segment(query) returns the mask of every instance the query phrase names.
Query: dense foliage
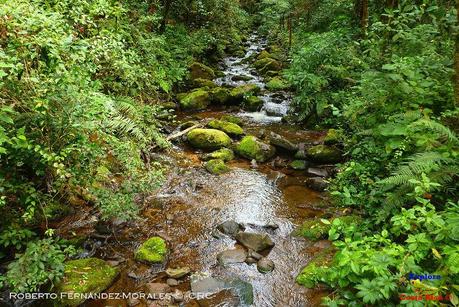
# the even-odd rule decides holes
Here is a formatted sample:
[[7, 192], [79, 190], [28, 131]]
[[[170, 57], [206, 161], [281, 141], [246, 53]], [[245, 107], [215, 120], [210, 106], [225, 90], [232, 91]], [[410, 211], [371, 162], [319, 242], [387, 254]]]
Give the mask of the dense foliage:
[[[329, 236], [338, 250], [330, 266], [316, 267], [314, 279], [337, 289], [324, 301], [329, 306], [371, 304], [382, 306], [401, 304], [423, 306], [425, 301], [399, 301], [399, 292], [414, 295], [421, 289], [430, 294], [452, 294], [451, 302], [455, 305], [459, 304], [457, 296], [459, 289], [459, 193], [459, 145], [457, 133], [459, 110], [454, 98], [454, 56], [457, 33], [457, 20], [456, 3], [449, 1], [315, 1], [272, 1], [263, 1], [265, 15], [270, 17], [273, 28], [280, 21], [277, 31], [271, 31], [272, 39], [286, 44], [289, 33], [281, 24], [286, 15], [294, 20], [293, 41], [290, 54], [292, 63], [286, 74], [297, 90], [295, 110], [298, 119], [308, 124], [341, 129], [348, 158], [333, 181], [330, 190], [337, 204], [351, 208], [364, 217], [365, 223], [346, 225], [338, 219], [333, 220]], [[410, 282], [406, 277], [410, 272], [442, 275], [441, 282], [428, 285]], [[366, 3], [369, 14], [355, 14]], [[282, 11], [275, 19], [271, 13], [276, 11]]]
[[162, 180], [162, 166], [148, 155], [150, 146], [169, 146], [162, 135], [163, 122], [172, 119], [170, 112], [162, 103], [168, 101], [171, 91], [187, 77], [187, 68], [194, 58], [200, 59], [210, 54], [220, 55], [228, 44], [240, 42], [240, 28], [246, 25], [247, 16], [236, 1], [209, 0], [189, 1], [88, 1], [20, 0], [1, 2], [0, 7], [0, 243], [2, 261], [17, 259], [9, 264], [7, 271], [0, 279], [7, 286], [16, 291], [35, 291], [42, 285], [59, 279], [63, 272], [62, 262], [72, 249], [58, 239], [42, 238], [53, 234], [49, 221], [81, 205], [92, 204], [98, 207], [104, 219], [118, 218], [124, 220], [134, 217], [142, 204], [142, 197], [156, 188]]

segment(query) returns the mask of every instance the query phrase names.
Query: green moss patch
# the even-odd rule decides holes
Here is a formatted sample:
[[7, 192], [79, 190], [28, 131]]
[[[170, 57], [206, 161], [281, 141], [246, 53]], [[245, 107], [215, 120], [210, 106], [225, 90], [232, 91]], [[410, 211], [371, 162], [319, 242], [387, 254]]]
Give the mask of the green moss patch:
[[277, 77], [273, 77], [266, 85], [266, 88], [269, 90], [274, 91], [287, 90], [290, 88], [290, 84], [285, 80], [281, 78]]
[[268, 144], [263, 143], [254, 136], [245, 136], [241, 141], [236, 147], [236, 152], [243, 157], [250, 159], [254, 159], [258, 162], [264, 162], [273, 157], [275, 153], [275, 148]]
[[225, 161], [225, 162], [230, 161], [234, 159], [234, 153], [231, 149], [225, 148], [223, 148], [221, 149], [205, 155], [201, 158], [204, 160], [206, 160], [219, 159]]
[[211, 80], [215, 78], [215, 73], [213, 69], [201, 63], [195, 62], [190, 65], [190, 76], [192, 80], [199, 79], [209, 79]]
[[182, 109], [187, 110], [199, 110], [207, 108], [210, 102], [210, 93], [203, 89], [199, 89], [189, 93], [183, 94], [178, 95], [177, 97], [179, 100], [180, 105]]
[[296, 170], [305, 170], [307, 167], [308, 166], [307, 161], [301, 160], [295, 160], [290, 163], [290, 167]]
[[135, 254], [135, 259], [143, 262], [152, 263], [163, 263], [166, 259], [167, 251], [167, 247], [166, 243], [163, 238], [157, 237], [152, 237], [143, 243], [138, 249]]
[[212, 159], [214, 160], [210, 160], [204, 164], [207, 171], [213, 174], [219, 175], [225, 173], [229, 171], [230, 169], [225, 163], [223, 160], [219, 159]]
[[223, 122], [224, 121], [230, 122], [236, 124], [240, 126], [243, 126], [243, 122], [242, 119], [236, 116], [228, 114], [224, 115], [220, 118]]
[[[69, 293], [100, 293], [110, 286], [119, 273], [118, 269], [112, 267], [102, 260], [97, 258], [89, 258], [85, 259], [80, 259], [67, 261], [65, 264], [65, 272], [62, 281], [55, 286], [58, 293], [64, 292]], [[84, 300], [84, 298], [75, 298], [71, 299], [65, 298], [60, 302], [65, 306], [79, 306]]]
[[253, 112], [257, 111], [263, 106], [264, 102], [262, 99], [256, 96], [249, 96], [244, 99], [244, 101], [243, 108], [248, 111], [252, 111]]
[[314, 288], [318, 284], [320, 280], [320, 276], [327, 273], [330, 269], [334, 253], [334, 248], [328, 248], [323, 251], [316, 257], [309, 262], [303, 269], [296, 279], [297, 283], [307, 288]]
[[212, 121], [208, 123], [208, 127], [215, 129], [220, 130], [230, 135], [234, 135], [236, 136], [244, 134], [244, 130], [238, 125], [233, 123], [220, 120], [212, 120]]
[[312, 147], [307, 150], [307, 156], [313, 161], [319, 163], [337, 163], [341, 161], [342, 159], [342, 154], [340, 150], [332, 146], [324, 145], [317, 145]]
[[224, 132], [219, 130], [213, 129], [194, 129], [187, 134], [187, 138], [191, 145], [197, 148], [201, 149], [210, 150], [214, 150], [229, 146], [231, 143], [231, 138]]

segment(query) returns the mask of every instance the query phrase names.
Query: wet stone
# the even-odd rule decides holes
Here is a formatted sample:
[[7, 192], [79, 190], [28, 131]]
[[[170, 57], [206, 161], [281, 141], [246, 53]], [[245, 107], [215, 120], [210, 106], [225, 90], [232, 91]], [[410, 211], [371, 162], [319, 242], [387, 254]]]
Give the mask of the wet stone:
[[263, 234], [244, 232], [239, 232], [236, 236], [236, 240], [244, 246], [257, 252], [259, 252], [272, 247], [274, 246], [274, 243], [271, 239], [267, 234]]
[[165, 293], [169, 293], [171, 290], [170, 286], [166, 284], [162, 283], [148, 283], [144, 286], [146, 286], [146, 289], [150, 294], [155, 295], [157, 296]]
[[231, 250], [228, 250], [221, 252], [217, 255], [218, 264], [223, 265], [238, 263], [242, 263], [245, 262], [247, 255], [246, 251], [242, 249], [235, 249]]
[[166, 281], [167, 285], [173, 287], [178, 285], [179, 284], [177, 280], [173, 278], [168, 278]]
[[258, 261], [257, 266], [258, 271], [262, 273], [268, 273], [274, 270], [275, 265], [274, 265], [273, 261], [266, 258], [263, 258]]
[[239, 231], [244, 230], [244, 227], [235, 221], [229, 220], [230, 221], [226, 221], [217, 226], [217, 229], [224, 234], [231, 236], [232, 236], [236, 235]]
[[168, 277], [178, 279], [183, 277], [190, 273], [190, 268], [188, 267], [184, 267], [180, 268], [169, 268], [165, 271], [168, 276]]

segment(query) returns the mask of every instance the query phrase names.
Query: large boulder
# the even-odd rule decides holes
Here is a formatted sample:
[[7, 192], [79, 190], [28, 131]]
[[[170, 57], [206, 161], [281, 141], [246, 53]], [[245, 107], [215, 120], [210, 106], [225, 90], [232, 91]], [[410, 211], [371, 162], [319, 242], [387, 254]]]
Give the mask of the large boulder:
[[257, 252], [261, 252], [262, 251], [273, 247], [274, 243], [271, 239], [267, 234], [263, 234], [246, 232], [240, 232], [236, 234], [235, 238], [239, 243], [247, 248]]
[[245, 84], [247, 85], [243, 85], [233, 88], [230, 92], [231, 99], [233, 103], [241, 103], [244, 99], [244, 97], [247, 97], [256, 95], [260, 92], [261, 88], [254, 84]]
[[258, 162], [264, 162], [272, 158], [275, 154], [275, 149], [273, 146], [264, 143], [254, 136], [246, 136], [237, 144], [236, 148], [236, 152], [243, 157], [250, 159], [254, 159]]
[[218, 104], [227, 104], [231, 102], [231, 94], [229, 89], [222, 87], [215, 87], [210, 91], [211, 99], [212, 102]]
[[214, 159], [218, 159], [222, 160], [226, 162], [230, 161], [234, 159], [234, 152], [230, 149], [226, 148], [222, 148], [218, 150], [208, 154], [206, 154], [202, 156], [202, 160], [206, 161]]
[[247, 96], [249, 97], [245, 97], [243, 101], [243, 109], [247, 111], [255, 112], [259, 110], [260, 110], [264, 103], [264, 101], [260, 98], [256, 96]]
[[190, 69], [190, 76], [192, 80], [199, 79], [206, 79], [211, 80], [215, 78], [215, 73], [213, 69], [201, 63], [195, 62], [190, 65], [189, 71]]
[[165, 240], [160, 237], [151, 237], [140, 246], [135, 253], [135, 259], [142, 262], [151, 263], [162, 263], [166, 260], [167, 252], [167, 246]]
[[[120, 272], [103, 260], [96, 258], [88, 258], [84, 259], [72, 260], [65, 262], [65, 270], [63, 279], [56, 285], [56, 292], [61, 293], [89, 294], [91, 293], [96, 294], [101, 292], [110, 286]], [[77, 306], [83, 303], [85, 299], [81, 296], [74, 295], [72, 298], [64, 296], [60, 302], [62, 306]]]
[[213, 129], [203, 129], [199, 128], [191, 130], [187, 135], [187, 138], [190, 144], [194, 147], [199, 149], [210, 150], [214, 150], [229, 146], [231, 143], [231, 138], [224, 132], [219, 130]]
[[205, 165], [206, 170], [212, 174], [219, 175], [227, 172], [230, 171], [230, 168], [226, 165], [224, 161], [220, 159], [213, 159], [206, 162]]
[[276, 148], [280, 148], [287, 151], [291, 152], [295, 152], [298, 150], [298, 146], [290, 141], [286, 138], [280, 135], [273, 132], [270, 132], [269, 137], [270, 144], [276, 147]]
[[213, 120], [209, 122], [207, 126], [214, 129], [220, 130], [230, 135], [237, 136], [244, 134], [244, 130], [238, 125], [233, 123], [220, 120]]
[[340, 150], [335, 147], [326, 145], [315, 145], [317, 146], [310, 147], [307, 151], [306, 153], [308, 158], [314, 162], [319, 163], [337, 163], [341, 161], [342, 159], [342, 154]]
[[183, 110], [199, 110], [207, 108], [207, 107], [210, 103], [211, 99], [209, 92], [203, 89], [200, 89], [184, 94], [181, 94], [177, 96], [179, 100], [180, 105]]

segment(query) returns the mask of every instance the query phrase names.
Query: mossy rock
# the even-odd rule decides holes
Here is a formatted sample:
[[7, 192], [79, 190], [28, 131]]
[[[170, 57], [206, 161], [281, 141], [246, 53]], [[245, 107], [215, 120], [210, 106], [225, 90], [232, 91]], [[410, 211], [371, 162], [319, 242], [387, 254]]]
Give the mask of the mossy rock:
[[260, 98], [256, 96], [249, 96], [244, 99], [243, 108], [248, 111], [255, 112], [259, 110], [260, 110], [264, 103], [264, 101]]
[[223, 149], [220, 149], [211, 153], [203, 155], [202, 159], [205, 160], [220, 159], [226, 162], [229, 161], [233, 160], [235, 156], [234, 157], [234, 153], [231, 149], [225, 148], [221, 148]]
[[230, 92], [231, 100], [235, 103], [239, 103], [243, 101], [245, 97], [257, 95], [260, 92], [261, 88], [254, 84], [245, 84], [247, 85], [243, 85], [233, 88]]
[[197, 88], [201, 88], [205, 87], [209, 89], [212, 89], [218, 87], [218, 85], [214, 82], [212, 80], [206, 79], [198, 78], [193, 80], [193, 86]]
[[159, 105], [165, 109], [176, 109], [177, 107], [176, 103], [172, 101], [169, 101], [165, 102], [161, 102]]
[[324, 139], [324, 143], [328, 145], [338, 144], [338, 143], [342, 142], [343, 137], [343, 133], [341, 130], [333, 129], [329, 129]]
[[272, 158], [275, 154], [275, 148], [268, 144], [262, 142], [254, 136], [246, 136], [237, 144], [236, 148], [236, 152], [243, 157], [250, 159], [254, 159], [258, 162], [264, 162]]
[[307, 288], [314, 288], [320, 281], [320, 276], [327, 273], [332, 266], [334, 252], [334, 248], [330, 247], [322, 251], [319, 255], [314, 258], [305, 266], [297, 277], [296, 280], [297, 283]]
[[219, 149], [223, 147], [228, 147], [231, 143], [231, 138], [224, 132], [219, 130], [213, 129], [203, 129], [200, 128], [191, 130], [187, 135], [187, 138], [191, 145], [196, 148], [207, 150], [214, 150]]
[[274, 91], [287, 90], [290, 88], [290, 84], [285, 80], [279, 77], [274, 77], [266, 84], [266, 88], [271, 91]]
[[238, 136], [244, 134], [244, 130], [238, 125], [233, 123], [220, 120], [213, 120], [209, 122], [207, 126], [214, 129], [220, 130], [230, 135]]
[[308, 158], [317, 163], [337, 163], [341, 161], [342, 159], [342, 154], [340, 150], [332, 146], [324, 145], [317, 145], [308, 149], [306, 152]]
[[210, 160], [205, 163], [205, 167], [207, 171], [213, 174], [218, 175], [228, 172], [230, 169], [225, 163], [222, 159], [213, 159], [211, 160]]
[[140, 246], [135, 253], [135, 259], [142, 262], [151, 263], [162, 263], [166, 260], [167, 250], [167, 246], [165, 240], [160, 237], [151, 237]]
[[262, 73], [266, 73], [268, 71], [278, 71], [282, 70], [282, 64], [278, 61], [272, 58], [266, 58], [258, 60], [253, 64], [258, 71]]
[[243, 122], [242, 119], [236, 116], [228, 114], [221, 116], [220, 120], [230, 122], [236, 124], [240, 126], [243, 126]]
[[222, 87], [215, 87], [217, 88], [213, 88], [210, 92], [211, 96], [211, 101], [217, 104], [228, 104], [231, 100], [231, 94], [229, 89]]
[[[118, 269], [111, 266], [103, 260], [96, 258], [88, 258], [84, 259], [70, 260], [65, 263], [65, 271], [63, 279], [56, 285], [56, 293], [78, 293], [80, 294], [99, 293], [103, 291], [111, 285], [119, 273]], [[75, 296], [74, 298], [70, 299], [65, 297], [60, 301], [60, 305], [65, 306], [77, 306], [84, 302], [84, 298]]]
[[180, 105], [183, 110], [199, 110], [207, 108], [210, 102], [210, 93], [205, 90], [201, 89], [185, 94], [181, 94], [177, 96], [179, 100]]
[[215, 78], [215, 73], [213, 69], [201, 63], [195, 62], [190, 65], [190, 76], [192, 80], [201, 79], [206, 79], [211, 80]]
[[304, 237], [311, 240], [316, 240], [325, 239], [328, 237], [328, 233], [331, 227], [331, 224], [327, 224], [323, 222], [319, 219], [312, 219], [306, 221], [298, 228], [294, 231], [293, 235]]
[[54, 221], [59, 219], [67, 215], [71, 212], [71, 206], [57, 202], [48, 202], [44, 207], [44, 212], [46, 216], [49, 220]]
[[295, 160], [290, 163], [290, 167], [296, 170], [305, 170], [308, 166], [308, 162], [303, 160]]
[[264, 50], [263, 50], [258, 54], [257, 59], [258, 60], [259, 60], [267, 58], [272, 58], [271, 54], [268, 51]]

